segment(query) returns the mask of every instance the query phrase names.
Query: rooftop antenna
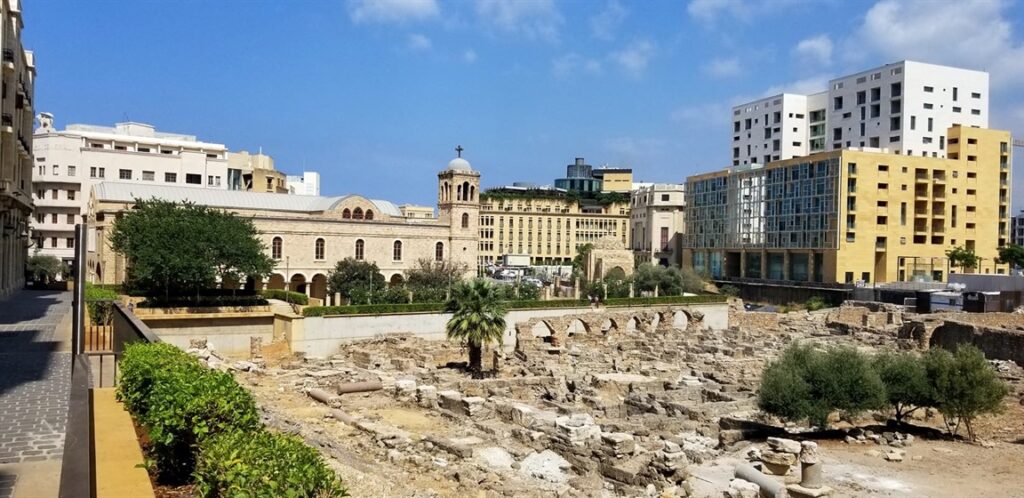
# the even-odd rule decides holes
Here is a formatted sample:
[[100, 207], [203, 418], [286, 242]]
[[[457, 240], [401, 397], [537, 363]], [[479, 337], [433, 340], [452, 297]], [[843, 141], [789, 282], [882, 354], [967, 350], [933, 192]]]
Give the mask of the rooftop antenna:
[[258, 154], [261, 155], [263, 154], [262, 150], [262, 146], [261, 144], [258, 148], [259, 151]]

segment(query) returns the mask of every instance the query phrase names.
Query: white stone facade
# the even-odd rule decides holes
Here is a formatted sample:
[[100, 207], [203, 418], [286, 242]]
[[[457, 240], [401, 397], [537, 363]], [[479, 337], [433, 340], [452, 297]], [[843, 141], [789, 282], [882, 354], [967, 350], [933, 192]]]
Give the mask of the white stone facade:
[[630, 204], [630, 234], [631, 248], [637, 261], [663, 265], [681, 265], [681, 252], [680, 248], [681, 236], [685, 228], [685, 186], [681, 184], [652, 184], [632, 192]]
[[866, 148], [916, 156], [945, 157], [947, 146], [946, 130], [955, 125], [988, 128], [989, 98], [989, 75], [985, 72], [910, 61], [902, 61], [831, 80], [823, 92], [807, 95], [781, 94], [733, 107], [733, 139], [731, 156], [733, 166], [758, 164], [804, 156], [812, 153], [847, 148]]
[[289, 193], [299, 195], [307, 195], [316, 196], [320, 195], [320, 177], [319, 173], [315, 172], [304, 171], [302, 175], [288, 175], [286, 180], [289, 191]]
[[200, 142], [195, 136], [160, 132], [150, 125], [128, 122], [109, 127], [73, 124], [60, 131], [54, 128], [52, 115], [42, 113], [39, 117], [39, 127], [35, 132], [33, 150], [36, 160], [36, 169], [33, 181], [33, 195], [37, 208], [32, 221], [33, 238], [42, 252], [69, 262], [74, 256], [73, 241], [74, 226], [86, 217], [90, 191], [93, 185], [102, 182], [118, 182], [151, 185], [183, 186], [224, 190], [228, 188], [227, 150], [223, 144]]

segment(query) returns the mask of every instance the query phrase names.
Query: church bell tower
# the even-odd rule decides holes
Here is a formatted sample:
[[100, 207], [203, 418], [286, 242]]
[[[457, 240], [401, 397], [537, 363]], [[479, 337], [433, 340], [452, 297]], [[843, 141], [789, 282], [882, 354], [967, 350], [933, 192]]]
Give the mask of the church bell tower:
[[465, 263], [474, 275], [478, 265], [477, 256], [479, 251], [480, 181], [480, 173], [474, 170], [468, 161], [462, 158], [463, 147], [456, 146], [457, 157], [449, 162], [447, 168], [438, 173], [438, 204], [439, 222], [450, 226], [447, 257]]

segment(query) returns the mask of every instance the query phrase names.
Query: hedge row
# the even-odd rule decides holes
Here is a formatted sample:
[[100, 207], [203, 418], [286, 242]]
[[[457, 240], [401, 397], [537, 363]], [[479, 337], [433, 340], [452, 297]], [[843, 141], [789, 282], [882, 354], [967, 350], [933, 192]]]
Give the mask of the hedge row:
[[262, 306], [268, 304], [266, 298], [256, 295], [245, 295], [233, 296], [229, 295], [213, 296], [200, 295], [202, 296], [191, 296], [187, 297], [181, 296], [172, 297], [168, 299], [157, 297], [149, 297], [137, 305], [142, 308], [173, 308], [196, 307], [229, 307]]
[[113, 302], [118, 299], [118, 294], [116, 290], [103, 286], [97, 286], [86, 282], [85, 291], [85, 299], [91, 322], [95, 325], [104, 325], [110, 323], [112, 316]]
[[308, 305], [308, 296], [302, 293], [277, 289], [266, 289], [259, 292], [261, 295], [268, 299], [276, 299], [292, 303], [296, 303], [300, 305]]
[[149, 344], [138, 343], [127, 346], [120, 362], [121, 374], [118, 395], [137, 422], [146, 429], [150, 441], [146, 451], [156, 464], [158, 478], [161, 482], [177, 484], [195, 481], [203, 497], [345, 496], [345, 489], [316, 452], [293, 437], [267, 432], [260, 422], [253, 397], [227, 373], [208, 369], [191, 356], [174, 346], [165, 343]]
[[[303, 309], [303, 315], [309, 317], [336, 315], [363, 314], [381, 314], [439, 312], [445, 310], [445, 303], [436, 303], [391, 304], [308, 307]], [[692, 304], [725, 302], [727, 296], [715, 295], [698, 295], [694, 296], [665, 296], [654, 298], [614, 298], [604, 301], [605, 306], [644, 306], [674, 304]], [[587, 306], [586, 301], [566, 300], [551, 300], [547, 301], [531, 300], [509, 301], [507, 305], [509, 309], [554, 309]]]

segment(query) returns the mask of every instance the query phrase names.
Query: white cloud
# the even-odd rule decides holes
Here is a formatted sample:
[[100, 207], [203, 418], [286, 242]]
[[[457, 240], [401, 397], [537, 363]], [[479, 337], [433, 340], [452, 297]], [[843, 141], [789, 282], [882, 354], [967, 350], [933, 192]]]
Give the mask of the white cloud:
[[808, 94], [819, 93], [828, 90], [828, 82], [835, 76], [824, 74], [818, 74], [805, 78], [780, 85], [776, 85], [768, 88], [761, 96], [743, 100], [743, 102], [748, 102], [755, 99], [785, 93]]
[[559, 31], [564, 21], [553, 0], [476, 0], [475, 10], [478, 17], [486, 23], [492, 25], [501, 32], [512, 35], [523, 36], [529, 39], [538, 39], [546, 41], [557, 41], [559, 37]]
[[478, 54], [472, 49], [468, 49], [463, 52], [462, 57], [463, 61], [469, 64], [475, 63], [478, 58]]
[[828, 35], [823, 34], [811, 38], [807, 38], [800, 41], [793, 50], [793, 53], [796, 58], [798, 63], [806, 67], [821, 66], [829, 66], [832, 62], [833, 43]]
[[438, 16], [440, 9], [436, 0], [349, 0], [348, 9], [351, 20], [356, 23], [372, 22], [389, 23], [398, 23], [430, 19]]
[[407, 45], [410, 50], [415, 51], [426, 51], [432, 49], [432, 42], [429, 38], [421, 34], [414, 33], [409, 35]]
[[647, 68], [655, 53], [655, 47], [652, 42], [644, 40], [640, 40], [632, 43], [620, 50], [612, 52], [609, 56], [610, 60], [617, 65], [628, 74], [634, 77], [639, 77]]
[[930, 0], [882, 0], [873, 5], [864, 16], [863, 22], [844, 46], [846, 57], [850, 62], [860, 64], [869, 56], [880, 56], [890, 61], [908, 59], [991, 71], [993, 87], [1004, 87], [1024, 82], [1024, 44], [1014, 36], [1012, 23], [1003, 15], [1010, 4], [1001, 0], [963, 0], [955, 2], [937, 2]]
[[741, 73], [742, 69], [738, 58], [733, 57], [731, 58], [717, 58], [712, 60], [703, 66], [703, 72], [708, 75], [715, 78], [731, 78], [737, 76]]
[[687, 6], [687, 11], [689, 15], [703, 22], [712, 23], [721, 17], [728, 16], [744, 22], [750, 21], [759, 16], [775, 13], [782, 9], [802, 3], [807, 3], [814, 0], [691, 0]]
[[590, 18], [589, 22], [592, 34], [597, 38], [604, 40], [611, 40], [615, 38], [615, 33], [619, 27], [628, 15], [627, 9], [617, 0], [609, 0], [602, 11]]
[[585, 57], [577, 53], [568, 53], [556, 58], [552, 62], [552, 72], [556, 77], [561, 78], [568, 77], [583, 72], [590, 74], [596, 74], [600, 73], [602, 69], [602, 65], [600, 61], [590, 58]]

